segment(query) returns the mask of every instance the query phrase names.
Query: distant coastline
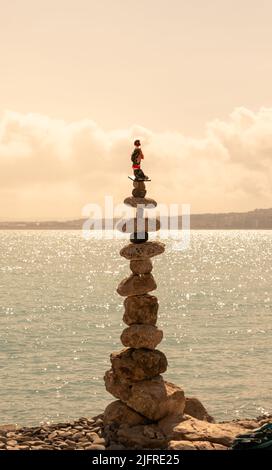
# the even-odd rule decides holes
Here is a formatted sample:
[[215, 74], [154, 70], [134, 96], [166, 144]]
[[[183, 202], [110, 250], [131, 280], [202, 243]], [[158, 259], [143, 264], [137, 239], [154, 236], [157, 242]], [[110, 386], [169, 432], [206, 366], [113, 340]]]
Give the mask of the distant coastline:
[[[240, 213], [238, 212], [222, 213], [191, 214], [191, 229], [199, 230], [203, 229], [210, 230], [216, 229], [231, 230], [272, 230], [272, 208], [268, 209], [256, 209], [252, 211]], [[48, 221], [0, 221], [0, 230], [81, 230], [85, 219], [84, 218], [71, 220], [61, 221], [54, 220]], [[182, 229], [182, 217], [179, 215], [179, 229]], [[105, 228], [105, 219], [103, 222], [103, 228]]]

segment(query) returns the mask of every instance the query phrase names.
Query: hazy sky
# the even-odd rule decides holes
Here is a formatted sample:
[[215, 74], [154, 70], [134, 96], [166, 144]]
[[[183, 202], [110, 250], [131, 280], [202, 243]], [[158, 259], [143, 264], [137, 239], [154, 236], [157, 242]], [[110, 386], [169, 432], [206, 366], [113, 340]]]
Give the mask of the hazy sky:
[[[271, 206], [271, 110], [261, 111], [263, 107], [272, 109], [272, 0], [12, 0], [0, 0], [0, 62], [1, 66], [0, 107], [1, 113], [0, 132], [0, 218], [78, 216], [83, 203], [107, 193], [119, 197], [126, 195], [127, 183], [118, 182], [118, 188], [112, 187], [120, 171], [122, 177], [129, 173], [130, 162], [125, 160], [133, 136], [149, 136], [146, 142], [146, 170], [153, 176], [152, 189], [159, 199], [162, 187], [168, 201], [192, 202], [193, 211], [240, 210]], [[219, 149], [213, 147], [212, 165], [210, 157], [211, 121], [220, 121]], [[233, 180], [220, 185], [217, 174], [229, 175], [231, 161], [237, 163], [231, 168]], [[226, 141], [227, 125], [231, 128], [224, 162], [220, 150]], [[61, 204], [54, 204], [56, 196], [64, 197]], [[167, 169], [170, 189], [166, 188], [165, 173]], [[243, 126], [237, 123], [242, 112]], [[164, 159], [154, 154], [155, 149]], [[197, 178], [201, 168], [202, 179]], [[114, 172], [114, 182], [109, 172]]]

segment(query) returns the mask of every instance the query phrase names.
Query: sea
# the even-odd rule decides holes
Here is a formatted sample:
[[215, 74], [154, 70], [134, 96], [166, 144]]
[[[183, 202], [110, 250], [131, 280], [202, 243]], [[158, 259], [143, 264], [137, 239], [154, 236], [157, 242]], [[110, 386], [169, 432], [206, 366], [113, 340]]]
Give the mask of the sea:
[[[116, 291], [119, 282], [130, 273], [128, 261], [119, 255], [119, 251], [126, 243], [125, 239], [85, 238], [80, 230], [16, 231], [0, 231], [0, 424], [36, 425], [40, 423], [62, 422], [85, 416], [91, 417], [100, 413], [114, 398], [106, 392], [103, 381], [104, 372], [110, 368], [109, 353], [122, 349], [120, 334], [125, 326], [122, 321], [123, 301]], [[253, 417], [272, 412], [272, 320], [272, 231], [191, 231], [189, 246], [183, 250], [178, 250], [174, 239], [163, 240], [166, 245], [165, 253], [155, 258], [153, 273], [158, 286], [156, 293], [160, 303], [158, 326], [163, 329], [164, 338], [159, 348], [168, 357], [168, 368], [164, 378], [182, 387], [186, 395], [198, 397], [217, 421], [248, 417]]]

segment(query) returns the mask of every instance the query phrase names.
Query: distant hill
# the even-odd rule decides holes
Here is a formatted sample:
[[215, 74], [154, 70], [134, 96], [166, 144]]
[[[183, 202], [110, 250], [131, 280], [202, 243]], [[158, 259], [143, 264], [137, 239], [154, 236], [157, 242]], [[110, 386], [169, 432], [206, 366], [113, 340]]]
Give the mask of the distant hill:
[[191, 215], [191, 228], [194, 229], [272, 229], [272, 208], [270, 209], [257, 209], [253, 211], [242, 213], [234, 213], [236, 212], [229, 213], [207, 214]]
[[[253, 229], [272, 230], [272, 208], [270, 209], [257, 209], [253, 211], [242, 213], [220, 213], [214, 214], [210, 213], [204, 214], [191, 214], [191, 229]], [[36, 222], [38, 221], [26, 222], [0, 222], [0, 230], [81, 230], [85, 219], [75, 219], [77, 220], [59, 221], [48, 221]], [[179, 220], [179, 228], [182, 228], [182, 219], [180, 215]]]

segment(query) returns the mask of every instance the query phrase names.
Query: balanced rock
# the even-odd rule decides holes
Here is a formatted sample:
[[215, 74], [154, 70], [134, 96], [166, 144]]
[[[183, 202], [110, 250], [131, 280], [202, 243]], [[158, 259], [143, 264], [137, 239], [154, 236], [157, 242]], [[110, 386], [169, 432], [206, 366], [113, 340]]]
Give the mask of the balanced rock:
[[125, 403], [131, 408], [142, 415], [153, 421], [157, 421], [170, 414], [175, 413], [182, 414], [185, 406], [185, 399], [183, 390], [179, 387], [171, 383], [164, 381], [161, 376], [147, 380], [136, 382], [129, 384], [118, 380], [112, 370], [106, 372], [104, 379], [107, 391], [120, 400]]
[[157, 297], [147, 294], [148, 295], [135, 296], [131, 296], [126, 298], [124, 302], [125, 312], [123, 318], [124, 324], [131, 325], [136, 323], [139, 324], [155, 325], [157, 321], [157, 314], [159, 305]]
[[132, 191], [132, 196], [138, 198], [144, 198], [146, 196], [146, 192], [148, 192], [144, 189], [142, 189], [134, 188]]
[[124, 233], [130, 233], [142, 231], [151, 232], [158, 231], [160, 228], [160, 221], [157, 219], [146, 218], [138, 219], [134, 218], [126, 221], [124, 219], [117, 223], [116, 228], [118, 230]]
[[144, 348], [152, 350], [156, 348], [156, 347], [161, 341], [163, 337], [163, 332], [156, 327], [151, 325], [139, 324], [134, 324], [123, 330], [120, 338], [122, 343], [124, 346], [137, 349]]
[[114, 374], [120, 381], [133, 382], [148, 379], [157, 376], [166, 371], [167, 367], [167, 360], [165, 355], [161, 352], [157, 350], [137, 349], [128, 348], [121, 351], [112, 353], [110, 357]]
[[132, 207], [137, 208], [138, 205], [140, 205], [146, 208], [153, 208], [157, 206], [157, 202], [154, 200], [150, 198], [129, 197], [128, 197], [124, 200], [124, 204], [128, 205]]
[[151, 258], [158, 255], [162, 254], [165, 250], [165, 244], [159, 242], [154, 241], [150, 242], [146, 242], [138, 245], [131, 243], [122, 248], [119, 254], [129, 260], [136, 260], [146, 258]]
[[126, 404], [119, 400], [118, 400], [109, 404], [106, 408], [104, 412], [104, 417], [103, 421], [105, 426], [112, 424], [116, 425], [120, 425], [124, 424], [128, 426], [135, 426], [141, 424], [146, 424], [149, 420], [127, 406]]
[[132, 274], [128, 277], [121, 281], [117, 289], [118, 294], [122, 296], [129, 296], [145, 294], [156, 289], [157, 287], [156, 283], [152, 274], [143, 274], [139, 275], [135, 274]]
[[143, 181], [134, 181], [133, 183], [133, 187], [137, 189], [144, 190], [146, 189], [145, 182]]
[[139, 260], [131, 260], [130, 263], [130, 267], [131, 271], [135, 274], [148, 274], [152, 271], [153, 267], [152, 262], [150, 259], [146, 258], [147, 259]]
[[138, 425], [129, 427], [122, 424], [117, 431], [117, 440], [123, 444], [126, 448], [139, 450], [140, 449], [166, 449], [168, 444], [167, 437], [163, 435], [163, 434], [155, 423], [144, 425]]

